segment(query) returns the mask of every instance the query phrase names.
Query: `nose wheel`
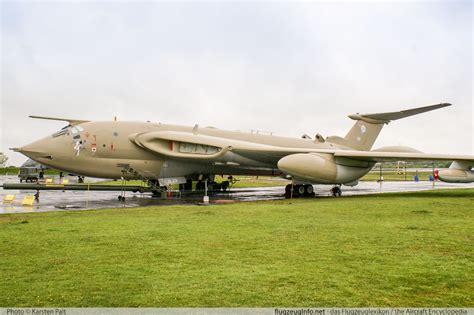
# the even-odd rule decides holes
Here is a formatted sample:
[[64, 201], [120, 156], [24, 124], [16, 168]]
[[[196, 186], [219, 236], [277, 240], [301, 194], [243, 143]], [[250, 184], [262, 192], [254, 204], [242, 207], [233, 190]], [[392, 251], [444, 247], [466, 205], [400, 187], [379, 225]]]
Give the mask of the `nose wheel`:
[[342, 191], [340, 187], [340, 186], [337, 185], [335, 186], [331, 189], [331, 192], [332, 196], [336, 197], [340, 197], [342, 195]]

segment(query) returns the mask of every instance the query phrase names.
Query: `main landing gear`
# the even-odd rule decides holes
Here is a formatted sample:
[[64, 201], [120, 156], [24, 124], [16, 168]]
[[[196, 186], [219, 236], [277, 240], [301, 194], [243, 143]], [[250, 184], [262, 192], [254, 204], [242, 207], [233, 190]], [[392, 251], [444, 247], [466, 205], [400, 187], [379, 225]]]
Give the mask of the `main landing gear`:
[[[310, 196], [315, 195], [314, 190], [312, 185], [296, 185], [288, 184], [285, 188], [285, 197], [288, 198]], [[330, 189], [330, 191], [331, 195], [335, 197], [341, 197], [342, 195], [341, 185], [337, 185]]]
[[[221, 183], [218, 183], [214, 181], [208, 181], [208, 190], [210, 191], [217, 192], [222, 191], [226, 192], [229, 188], [230, 187], [230, 183], [227, 179], [226, 181], [222, 181]], [[196, 191], [204, 191], [205, 189], [205, 182], [203, 181], [198, 181], [196, 185]]]
[[296, 185], [288, 184], [285, 188], [285, 197], [288, 198], [295, 197], [310, 196], [314, 195], [314, 190], [313, 186], [309, 184], [301, 185]]
[[336, 197], [340, 197], [342, 195], [342, 191], [339, 185], [334, 186], [331, 190], [331, 192], [332, 196]]

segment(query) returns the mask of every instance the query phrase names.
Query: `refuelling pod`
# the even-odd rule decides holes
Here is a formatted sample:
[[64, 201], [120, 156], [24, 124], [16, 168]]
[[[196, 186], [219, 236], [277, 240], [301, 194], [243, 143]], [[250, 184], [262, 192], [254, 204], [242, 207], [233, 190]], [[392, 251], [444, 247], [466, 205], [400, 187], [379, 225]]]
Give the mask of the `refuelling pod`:
[[278, 161], [278, 168], [282, 173], [290, 175], [299, 182], [303, 182], [317, 184], [340, 184], [353, 183], [358, 179], [366, 174], [370, 169], [372, 165], [367, 162], [351, 160], [346, 158], [335, 158], [332, 154], [314, 153], [303, 153], [299, 154], [292, 154], [284, 157]]
[[474, 182], [474, 171], [472, 170], [472, 166], [473, 162], [468, 162], [454, 161], [451, 165], [449, 169], [444, 169], [439, 171], [438, 176], [440, 180], [444, 182], [455, 183], [470, 183]]

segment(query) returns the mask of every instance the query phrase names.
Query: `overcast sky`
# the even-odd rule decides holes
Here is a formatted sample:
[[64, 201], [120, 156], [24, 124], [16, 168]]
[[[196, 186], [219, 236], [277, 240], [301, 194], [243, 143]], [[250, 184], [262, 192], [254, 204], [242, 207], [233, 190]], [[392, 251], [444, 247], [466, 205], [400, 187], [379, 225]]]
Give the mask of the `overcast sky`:
[[[1, 4], [1, 65], [0, 150], [21, 146], [64, 127], [62, 122], [39, 121], [26, 118], [30, 114], [97, 120], [150, 120], [168, 123], [209, 126], [238, 130], [260, 129], [282, 135], [300, 137], [303, 133], [344, 136], [353, 123], [347, 114], [392, 111], [450, 101], [454, 106], [392, 123], [383, 130], [374, 147], [390, 145], [408, 145], [430, 153], [474, 154], [473, 131], [473, 46], [473, 5], [471, 1], [377, 3], [373, 2], [260, 3], [242, 2], [223, 3], [105, 2], [5, 2]], [[26, 159], [20, 154], [8, 153], [11, 164], [18, 164]]]

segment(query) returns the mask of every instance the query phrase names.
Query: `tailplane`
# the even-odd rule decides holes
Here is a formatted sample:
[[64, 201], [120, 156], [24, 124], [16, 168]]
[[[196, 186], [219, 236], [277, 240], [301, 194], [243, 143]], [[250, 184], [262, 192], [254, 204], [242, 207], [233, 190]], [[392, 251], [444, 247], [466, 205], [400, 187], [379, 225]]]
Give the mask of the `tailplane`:
[[390, 121], [404, 118], [452, 105], [448, 103], [441, 103], [439, 104], [416, 108], [394, 112], [367, 114], [358, 114], [349, 115], [348, 117], [357, 121], [345, 137], [343, 138], [335, 136], [328, 137], [326, 141], [344, 146], [350, 148], [360, 150], [370, 150], [375, 142], [384, 125], [389, 123]]

